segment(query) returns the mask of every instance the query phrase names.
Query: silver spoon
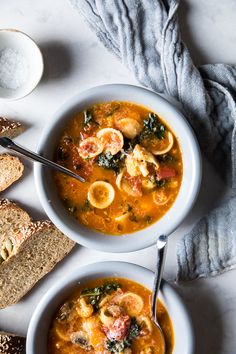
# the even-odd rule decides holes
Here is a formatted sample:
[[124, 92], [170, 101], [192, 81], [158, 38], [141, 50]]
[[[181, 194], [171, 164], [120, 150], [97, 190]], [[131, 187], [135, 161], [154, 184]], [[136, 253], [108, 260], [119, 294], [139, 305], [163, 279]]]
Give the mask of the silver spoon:
[[74, 178], [82, 182], [85, 182], [85, 179], [68, 169], [58, 164], [39, 155], [31, 151], [26, 149], [15, 143], [10, 139], [5, 137], [1, 137], [0, 140], [0, 145], [5, 148], [8, 149], [12, 150], [34, 161], [40, 162], [42, 164], [53, 169], [68, 175], [69, 176]]
[[164, 353], [166, 353], [166, 346], [165, 337], [162, 329], [158, 321], [157, 316], [158, 295], [164, 268], [168, 237], [164, 235], [162, 235], [158, 237], [156, 247], [157, 245], [157, 263], [154, 280], [152, 295], [152, 303], [151, 307], [152, 319], [161, 334], [164, 346]]

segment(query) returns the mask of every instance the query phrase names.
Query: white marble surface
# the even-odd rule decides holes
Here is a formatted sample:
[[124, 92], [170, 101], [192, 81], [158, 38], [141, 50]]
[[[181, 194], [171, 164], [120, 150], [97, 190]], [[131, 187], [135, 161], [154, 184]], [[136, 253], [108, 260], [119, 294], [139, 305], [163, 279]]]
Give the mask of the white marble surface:
[[[132, 76], [97, 40], [77, 13], [74, 12], [67, 0], [52, 1], [48, 0], [33, 1], [29, 0], [2, 0], [0, 10], [0, 28], [16, 28], [24, 31], [34, 38], [42, 49], [45, 61], [45, 74], [38, 88], [28, 97], [16, 102], [0, 102], [0, 114], [21, 120], [29, 129], [16, 140], [32, 149], [35, 149], [41, 130], [61, 103], [79, 91], [95, 85], [118, 82], [127, 83], [136, 83]], [[191, 282], [176, 288], [186, 303], [192, 317], [196, 334], [196, 354], [236, 354], [236, 338], [234, 334], [236, 325], [236, 301], [235, 270], [219, 277]], [[184, 40], [188, 44], [196, 64], [221, 62], [236, 63], [235, 43], [236, 39], [236, 0], [230, 0], [186, 0], [181, 3], [180, 12], [181, 26]], [[106, 254], [76, 246], [75, 250], [48, 276], [41, 280], [27, 296], [18, 304], [0, 312], [0, 329], [26, 334], [28, 324], [32, 313], [40, 298], [57, 279], [64, 276], [76, 266], [100, 260], [124, 260], [140, 264], [153, 270], [155, 266], [155, 248], [151, 248], [130, 254]], [[175, 250], [177, 241], [191, 226], [194, 221], [219, 202], [225, 193], [225, 187], [205, 162], [203, 185], [195, 207], [183, 224], [170, 239], [165, 277], [172, 280], [176, 277], [176, 265]], [[26, 170], [24, 178], [2, 195], [19, 201], [37, 218], [45, 217], [36, 194], [31, 164], [25, 160]]]

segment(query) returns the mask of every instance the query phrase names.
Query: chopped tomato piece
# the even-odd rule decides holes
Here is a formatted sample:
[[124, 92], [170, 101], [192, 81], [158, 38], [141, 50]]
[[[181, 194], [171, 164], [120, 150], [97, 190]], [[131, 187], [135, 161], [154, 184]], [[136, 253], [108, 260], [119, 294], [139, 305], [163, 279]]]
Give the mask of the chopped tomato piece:
[[79, 154], [77, 146], [73, 145], [73, 147], [71, 149], [71, 157], [73, 158], [71, 158], [73, 165], [79, 165], [84, 162], [84, 161], [80, 155]]
[[74, 168], [78, 173], [80, 175], [85, 178], [90, 176], [92, 174], [93, 170], [93, 166], [91, 162], [89, 161], [85, 161], [79, 154], [78, 150], [76, 146], [74, 146], [72, 156], [72, 164]]
[[88, 164], [84, 164], [78, 171], [80, 175], [81, 176], [85, 178], [85, 179], [91, 175], [93, 171], [93, 166], [91, 164], [87, 163]]
[[130, 326], [131, 320], [129, 316], [127, 315], [123, 315], [116, 319], [110, 328], [108, 328], [104, 326], [103, 329], [105, 333], [110, 340], [118, 340], [118, 341], [123, 339], [126, 337], [128, 329]]
[[159, 180], [171, 178], [176, 176], [176, 172], [175, 169], [168, 166], [162, 166], [164, 167], [160, 167], [157, 172], [157, 179]]
[[141, 176], [131, 177], [133, 176], [129, 176], [127, 177], [126, 177], [133, 190], [134, 191], [136, 196], [141, 196], [143, 195], [142, 188], [142, 181], [140, 177]]

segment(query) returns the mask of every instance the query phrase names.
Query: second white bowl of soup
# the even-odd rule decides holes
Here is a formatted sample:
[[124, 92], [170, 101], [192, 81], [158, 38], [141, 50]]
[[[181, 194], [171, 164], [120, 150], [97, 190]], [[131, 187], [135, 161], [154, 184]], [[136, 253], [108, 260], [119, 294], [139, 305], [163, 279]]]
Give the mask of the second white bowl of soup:
[[57, 112], [52, 121], [44, 130], [38, 149], [41, 154], [72, 170], [85, 178], [87, 182], [83, 183], [59, 173], [52, 173], [39, 165], [35, 165], [35, 177], [40, 199], [48, 215], [59, 229], [77, 242], [85, 246], [110, 252], [127, 252], [147, 247], [153, 244], [159, 234], [170, 234], [183, 220], [191, 208], [198, 193], [201, 177], [201, 163], [198, 145], [192, 130], [180, 112], [162, 97], [146, 89], [128, 85], [103, 85], [89, 90], [72, 99]]
[[[55, 285], [46, 293], [36, 308], [31, 319], [27, 335], [26, 354], [47, 354], [92, 353], [117, 354], [122, 353], [131, 354], [163, 354], [163, 342], [157, 329], [151, 319], [150, 307], [151, 292], [154, 276], [151, 271], [137, 265], [123, 262], [102, 262], [88, 265], [74, 270]], [[191, 321], [181, 300], [174, 290], [167, 282], [163, 281], [162, 283], [157, 311], [159, 322], [165, 335], [167, 354], [194, 354], [194, 336]]]

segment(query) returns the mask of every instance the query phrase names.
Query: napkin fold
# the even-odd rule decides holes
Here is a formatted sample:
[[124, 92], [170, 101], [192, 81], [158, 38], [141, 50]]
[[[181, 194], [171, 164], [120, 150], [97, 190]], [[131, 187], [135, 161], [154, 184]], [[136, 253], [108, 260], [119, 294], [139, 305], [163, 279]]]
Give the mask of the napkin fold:
[[177, 248], [178, 271], [177, 280], [187, 280], [219, 274], [236, 266], [236, 122], [236, 66], [223, 64], [209, 65], [204, 65], [198, 68], [194, 65], [187, 48], [181, 39], [179, 28], [177, 12], [179, 0], [161, 0], [157, 1], [149, 0], [70, 0], [73, 6], [84, 16], [90, 27], [105, 46], [111, 51], [130, 69], [141, 84], [157, 92], [170, 95], [180, 102], [183, 112], [194, 129], [202, 149], [217, 171], [226, 181], [232, 185], [232, 196], [229, 200], [200, 220], [188, 234], [183, 237]]

